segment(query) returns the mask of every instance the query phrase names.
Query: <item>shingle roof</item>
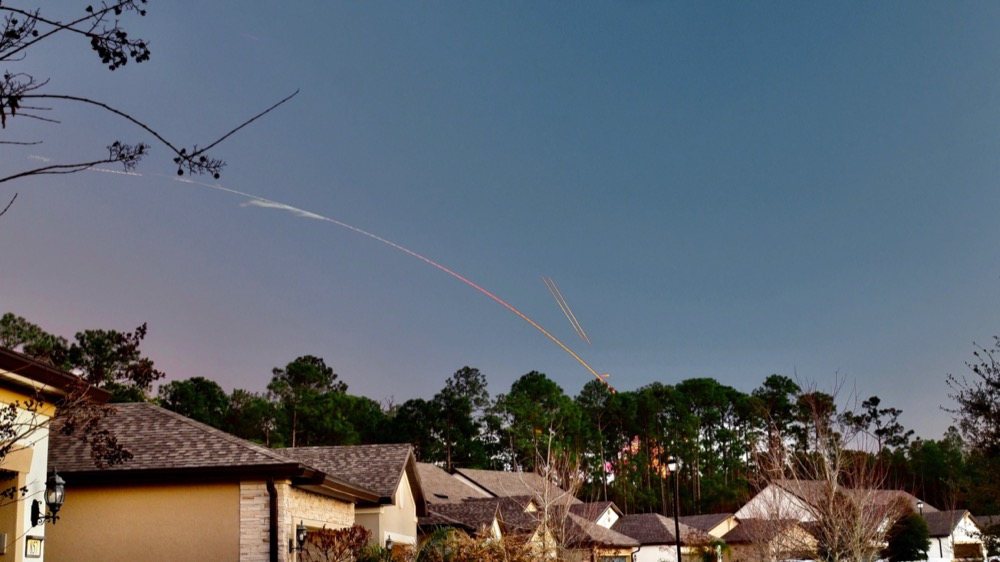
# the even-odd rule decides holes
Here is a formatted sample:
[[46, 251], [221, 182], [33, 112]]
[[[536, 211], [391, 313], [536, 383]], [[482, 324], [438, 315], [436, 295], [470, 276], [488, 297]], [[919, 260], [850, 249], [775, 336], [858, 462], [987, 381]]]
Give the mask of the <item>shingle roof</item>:
[[551, 483], [547, 488], [544, 477], [532, 472], [514, 472], [468, 469], [457, 469], [455, 473], [470, 480], [497, 497], [530, 495], [536, 497], [541, 497], [548, 493], [550, 501], [575, 503], [580, 501], [564, 490]]
[[730, 513], [716, 513], [714, 514], [708, 514], [685, 516], [680, 516], [680, 522], [694, 528], [707, 532], [714, 528], [734, 515]]
[[610, 501], [603, 501], [599, 502], [587, 502], [575, 503], [570, 506], [570, 512], [592, 522], [596, 522], [606, 511], [615, 504]]
[[[676, 544], [674, 519], [658, 514], [652, 513], [650, 514], [635, 514], [622, 516], [612, 527], [613, 530], [637, 540], [643, 545], [652, 544]], [[712, 539], [707, 534], [683, 523], [679, 523], [679, 527], [681, 535], [681, 545], [706, 542]]]
[[770, 541], [787, 529], [798, 523], [795, 519], [751, 519], [747, 518], [740, 521], [738, 525], [723, 536], [722, 540], [728, 544], [750, 543], [756, 541]]
[[468, 498], [479, 498], [490, 497], [488, 493], [479, 490], [461, 481], [435, 465], [427, 463], [417, 463], [417, 469], [424, 492], [424, 496], [429, 504], [436, 504], [460, 502]]
[[996, 525], [1000, 525], [1000, 515], [991, 515], [987, 516], [981, 515], [973, 516], [973, 518], [980, 528], [985, 530], [987, 527], [991, 527]]
[[923, 516], [928, 525], [930, 537], [941, 537], [950, 535], [958, 524], [969, 512], [966, 510], [954, 510], [950, 511], [925, 512]]
[[430, 526], [439, 526], [458, 527], [473, 531], [478, 531], [485, 527], [490, 527], [498, 516], [498, 501], [494, 497], [485, 502], [467, 502], [436, 504], [429, 507], [428, 516], [419, 518], [419, 525], [423, 527]]
[[566, 544], [572, 548], [577, 548], [595, 545], [604, 547], [623, 548], [633, 548], [641, 546], [639, 541], [615, 530], [606, 528], [580, 516], [570, 511], [567, 521], [568, 525], [566, 536]]
[[[132, 454], [133, 458], [125, 463], [104, 469], [111, 472], [151, 469], [190, 469], [214, 467], [236, 467], [291, 466], [300, 464], [266, 447], [252, 443], [149, 403], [127, 403], [113, 405], [115, 412], [100, 422], [100, 427], [110, 429], [117, 438]], [[50, 435], [49, 464], [64, 474], [99, 470], [91, 457], [89, 445], [77, 438], [59, 433], [57, 420]]]
[[274, 449], [276, 452], [329, 473], [337, 475], [349, 481], [374, 491], [384, 498], [391, 498], [399, 485], [406, 468], [407, 462], [412, 458], [412, 447], [407, 444], [382, 444], [378, 445], [302, 447]]
[[[807, 503], [814, 505], [818, 505], [826, 500], [829, 495], [828, 483], [824, 481], [812, 480], [776, 480], [773, 484], [795, 495]], [[843, 492], [851, 494], [864, 495], [863, 500], [867, 502], [873, 502], [879, 505], [888, 505], [895, 500], [901, 498], [906, 500], [915, 512], [918, 508], [917, 504], [919, 499], [909, 493], [899, 490], [887, 490], [855, 489], [842, 487]], [[925, 503], [922, 510], [926, 513], [939, 511], [934, 507]]]
[[304, 489], [350, 501], [375, 501], [378, 497], [374, 491], [281, 454], [274, 450], [248, 441], [149, 403], [113, 404], [113, 413], [99, 421], [98, 428], [109, 430], [134, 457], [122, 464], [99, 470], [91, 457], [90, 446], [74, 436], [63, 435], [59, 430], [58, 419], [53, 422], [49, 447], [48, 465], [56, 469], [71, 483], [102, 483], [123, 484], [127, 478], [137, 481], [166, 481], [172, 478], [219, 479], [244, 478], [251, 473], [256, 477], [264, 475], [288, 478]]

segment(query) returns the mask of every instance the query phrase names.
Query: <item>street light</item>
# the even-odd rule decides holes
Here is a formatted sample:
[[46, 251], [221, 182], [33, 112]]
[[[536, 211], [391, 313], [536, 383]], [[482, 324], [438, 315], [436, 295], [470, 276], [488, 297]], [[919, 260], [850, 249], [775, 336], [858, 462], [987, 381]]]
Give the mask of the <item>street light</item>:
[[676, 472], [679, 466], [679, 460], [673, 457], [669, 457], [666, 462], [669, 471], [674, 480], [675, 487], [674, 494], [674, 511], [675, 535], [677, 558], [677, 562], [681, 562], [681, 540], [679, 526], [679, 480]]
[[54, 468], [52, 473], [46, 481], [45, 498], [45, 503], [48, 508], [49, 514], [45, 514], [42, 504], [39, 500], [32, 501], [31, 514], [32, 528], [46, 521], [51, 521], [54, 525], [58, 518], [57, 514], [65, 500], [65, 482], [57, 473]]

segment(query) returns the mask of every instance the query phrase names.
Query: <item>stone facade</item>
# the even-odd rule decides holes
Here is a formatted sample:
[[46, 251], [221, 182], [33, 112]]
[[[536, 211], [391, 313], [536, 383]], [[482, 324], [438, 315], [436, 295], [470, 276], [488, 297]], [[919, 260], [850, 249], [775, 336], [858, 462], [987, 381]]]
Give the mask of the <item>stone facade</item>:
[[[310, 530], [324, 528], [337, 529], [352, 526], [354, 522], [354, 504], [294, 488], [288, 480], [276, 482], [279, 511], [278, 520], [278, 557], [280, 562], [288, 562], [295, 559], [288, 551], [289, 540], [294, 538], [295, 527], [301, 522]], [[268, 562], [270, 549], [269, 536], [270, 509], [266, 481], [247, 481], [240, 484], [240, 561], [245, 562]]]
[[269, 558], [269, 522], [270, 516], [269, 499], [266, 482], [262, 481], [245, 481], [240, 483], [240, 560], [248, 562], [267, 562]]

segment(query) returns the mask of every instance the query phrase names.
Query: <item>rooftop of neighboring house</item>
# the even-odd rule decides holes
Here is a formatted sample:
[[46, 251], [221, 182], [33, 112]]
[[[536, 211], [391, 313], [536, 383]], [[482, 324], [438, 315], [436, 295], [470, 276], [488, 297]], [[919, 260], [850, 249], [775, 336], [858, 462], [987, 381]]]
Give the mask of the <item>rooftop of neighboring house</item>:
[[928, 526], [930, 537], [942, 537], [951, 535], [957, 526], [969, 513], [967, 510], [957, 510], [926, 512], [926, 505], [923, 516]]
[[[633, 538], [643, 545], [656, 544], [677, 544], [674, 519], [655, 513], [646, 514], [638, 514], [624, 515], [613, 525], [612, 529], [617, 532]], [[683, 523], [678, 523], [681, 536], [681, 545], [708, 542], [712, 538], [706, 532]]]
[[[374, 501], [378, 499], [377, 493], [335, 474], [330, 474], [268, 448], [248, 441], [149, 403], [114, 404], [110, 414], [100, 419], [99, 427], [110, 431], [133, 457], [122, 464], [99, 469], [92, 457], [90, 445], [78, 437], [55, 430], [50, 433], [49, 462], [69, 483], [120, 484], [127, 482], [160, 482], [174, 480], [209, 479], [219, 480], [269, 476], [290, 478], [301, 488], [350, 501]], [[56, 421], [52, 427], [58, 430], [60, 422]]]
[[575, 503], [570, 506], [570, 512], [587, 520], [595, 521], [610, 509], [616, 512], [620, 517], [621, 513], [612, 501], [601, 501], [599, 502], [587, 502]]
[[[543, 519], [543, 512], [531, 495], [481, 498], [468, 498], [463, 501], [430, 505], [428, 517], [420, 517], [420, 526], [425, 528], [439, 526], [456, 527], [475, 532], [488, 528], [496, 521], [501, 525], [504, 534], [511, 536], [528, 537], [538, 529]], [[572, 548], [599, 546], [607, 548], [633, 548], [639, 546], [638, 541], [597, 524], [576, 514], [563, 512], [557, 515], [565, 523], [560, 530], [566, 545]], [[563, 509], [557, 504], [555, 509]]]
[[273, 449], [276, 453], [341, 477], [349, 481], [376, 492], [381, 498], [381, 503], [394, 503], [394, 497], [404, 475], [408, 477], [417, 507], [418, 514], [424, 514], [426, 510], [422, 485], [411, 446], [407, 444], [376, 444], [372, 445], [296, 447]]
[[604, 527], [590, 520], [573, 513], [572, 508], [567, 517], [567, 526], [565, 539], [566, 545], [572, 548], [580, 548], [594, 546], [609, 548], [636, 548], [640, 546], [640, 541], [618, 531]]
[[780, 534], [799, 524], [795, 519], [742, 519], [738, 525], [723, 536], [722, 540], [728, 544], [741, 544], [752, 543], [756, 541], [770, 541]]
[[702, 531], [708, 532], [725, 522], [729, 519], [733, 517], [733, 513], [716, 513], [714, 514], [709, 514], [682, 516], [678, 519], [681, 523]]
[[492, 497], [489, 493], [474, 485], [467, 483], [455, 477], [443, 469], [433, 464], [427, 463], [417, 463], [417, 471], [419, 475], [425, 498], [428, 504], [437, 504], [461, 502], [468, 499]]
[[533, 472], [515, 472], [469, 469], [455, 469], [455, 476], [465, 479], [487, 493], [497, 497], [530, 495], [538, 498], [543, 502], [556, 502], [579, 503], [580, 501], [568, 492], [551, 483], [547, 483], [545, 478]]
[[[793, 494], [809, 504], [816, 505], [824, 501], [829, 494], [829, 482], [814, 480], [776, 480], [772, 484]], [[873, 502], [880, 505], [887, 505], [898, 499], [903, 499], [911, 506], [914, 511], [918, 510], [919, 498], [900, 490], [861, 489], [843, 487], [840, 488], [848, 493], [857, 495], [862, 494], [866, 496], [864, 500], [868, 502]], [[923, 507], [923, 513], [938, 512], [936, 508], [924, 502]]]
[[972, 516], [978, 526], [982, 529], [995, 526], [1000, 526], [1000, 515], [990, 515], [986, 516], [982, 515]]

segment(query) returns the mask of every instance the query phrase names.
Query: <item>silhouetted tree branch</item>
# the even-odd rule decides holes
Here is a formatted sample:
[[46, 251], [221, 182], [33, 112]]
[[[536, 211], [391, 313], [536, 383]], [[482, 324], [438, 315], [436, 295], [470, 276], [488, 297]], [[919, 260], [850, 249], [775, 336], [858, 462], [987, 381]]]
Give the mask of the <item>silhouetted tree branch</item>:
[[[87, 40], [101, 62], [113, 71], [131, 62], [140, 63], [150, 60], [150, 50], [145, 40], [131, 36], [121, 27], [119, 17], [127, 14], [145, 16], [147, 0], [121, 0], [85, 6], [81, 15], [67, 22], [42, 16], [40, 9], [28, 9], [0, 3], [0, 63], [24, 62], [32, 46], [60, 32], [75, 34]], [[98, 108], [126, 120], [170, 151], [178, 174], [202, 175], [206, 174], [218, 179], [225, 164], [223, 160], [209, 156], [207, 152], [243, 128], [272, 111], [296, 95], [298, 90], [201, 147], [197, 144], [186, 147], [167, 138], [147, 122], [103, 101], [69, 94], [48, 93], [43, 91], [49, 82], [32, 74], [4, 69], [0, 78], [0, 127], [6, 129], [15, 116], [58, 124], [58, 120], [40, 114], [53, 108], [29, 103], [44, 100], [70, 102]], [[75, 173], [102, 164], [121, 164], [125, 171], [132, 171], [151, 150], [147, 142], [128, 143], [116, 140], [106, 146], [106, 154], [83, 158], [73, 162], [51, 163], [0, 177], [0, 184], [31, 176]], [[15, 139], [0, 142], [9, 145], [37, 145], [44, 141]], [[11, 200], [4, 211], [10, 208]]]

